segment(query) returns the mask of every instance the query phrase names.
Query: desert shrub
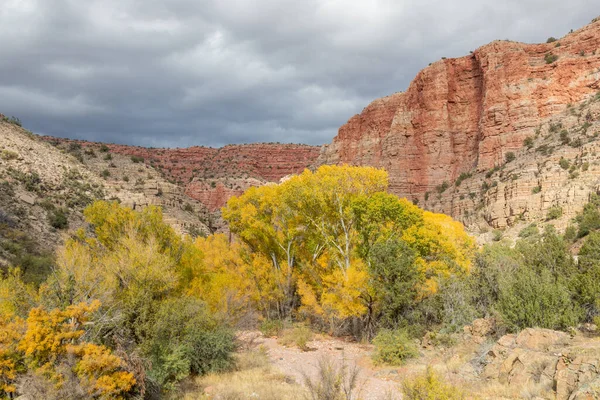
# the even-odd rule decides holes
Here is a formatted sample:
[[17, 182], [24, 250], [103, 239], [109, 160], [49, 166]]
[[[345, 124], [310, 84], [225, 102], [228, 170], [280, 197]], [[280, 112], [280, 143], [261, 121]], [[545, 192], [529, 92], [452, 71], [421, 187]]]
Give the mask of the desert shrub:
[[559, 164], [561, 168], [566, 170], [569, 169], [570, 165], [570, 162], [566, 159], [562, 157], [561, 158], [559, 161]]
[[415, 261], [416, 254], [405, 243], [398, 240], [387, 240], [389, 241], [376, 243], [371, 250], [370, 257], [370, 269], [373, 288], [380, 298], [381, 315], [380, 319], [385, 326], [392, 327], [397, 325], [402, 319], [406, 318], [407, 314], [413, 306], [419, 294], [418, 288], [424, 279], [423, 273], [419, 270]]
[[113, 158], [111, 154], [109, 153], [107, 153], [103, 158], [103, 160], [108, 161], [112, 160]]
[[461, 183], [466, 179], [471, 178], [472, 174], [470, 173], [464, 173], [464, 172], [460, 174], [455, 183], [455, 186], [460, 186]]
[[500, 294], [497, 307], [503, 318], [504, 323], [513, 331], [529, 327], [535, 327], [564, 330], [571, 326], [577, 325], [582, 316], [582, 310], [573, 300], [565, 279], [554, 276], [548, 268], [539, 272], [526, 266], [516, 270], [513, 274], [500, 281]]
[[129, 182], [129, 177], [126, 175], [125, 174], [122, 178], [124, 182]]
[[68, 221], [67, 214], [66, 210], [62, 208], [59, 208], [54, 210], [48, 214], [48, 219], [51, 226], [56, 229], [66, 229], [68, 226]]
[[404, 329], [397, 329], [393, 330], [385, 329], [381, 329], [375, 337], [372, 342], [375, 347], [372, 357], [374, 362], [377, 364], [396, 365], [402, 365], [405, 361], [418, 355], [418, 351], [415, 343]]
[[6, 161], [17, 159], [19, 156], [19, 154], [13, 151], [7, 150], [2, 150], [0, 153], [0, 158]]
[[260, 325], [259, 329], [263, 334], [263, 335], [267, 337], [278, 336], [284, 328], [284, 321], [277, 319], [265, 319]]
[[531, 137], [526, 137], [523, 142], [523, 145], [527, 147], [529, 149], [533, 147], [534, 143], [534, 139]]
[[558, 60], [558, 56], [550, 52], [545, 55], [544, 59], [547, 64], [551, 64]]
[[2, 121], [15, 125], [21, 127], [22, 125], [21, 120], [18, 118], [14, 116], [9, 117], [3, 116]]
[[308, 350], [307, 343], [313, 340], [314, 335], [310, 328], [303, 324], [298, 324], [293, 327], [289, 329], [285, 329], [279, 339], [280, 343], [285, 346], [291, 346], [293, 345], [304, 351]]
[[536, 194], [541, 192], [541, 186], [537, 186], [532, 189], [532, 194]]
[[438, 375], [433, 371], [432, 367], [428, 366], [424, 374], [412, 379], [408, 379], [403, 382], [402, 388], [403, 398], [407, 400], [459, 400], [467, 398], [465, 394], [459, 389], [447, 383]]
[[318, 370], [316, 378], [312, 378], [307, 374], [303, 374], [303, 380], [308, 392], [309, 399], [314, 400], [351, 400], [358, 399], [358, 393], [356, 393], [359, 382], [359, 375], [360, 371], [356, 365], [348, 366], [344, 362], [338, 365], [332, 360], [325, 358], [321, 358], [318, 362]]
[[503, 234], [502, 230], [496, 229], [492, 231], [492, 240], [496, 242], [500, 241], [502, 239], [503, 235]]
[[148, 372], [149, 377], [162, 387], [168, 389], [172, 388], [173, 384], [191, 374], [201, 375], [212, 372], [220, 372], [233, 368], [235, 361], [232, 354], [235, 349], [234, 334], [229, 330], [222, 327], [210, 316], [203, 303], [199, 300], [188, 298], [175, 298], [163, 302], [155, 317], [148, 322], [148, 326], [140, 327], [150, 330], [147, 338], [141, 345], [151, 362], [151, 368]]
[[561, 217], [563, 213], [563, 208], [557, 205], [552, 207], [548, 210], [546, 217], [546, 220], [552, 220], [557, 219]]
[[581, 213], [576, 216], [575, 221], [579, 224], [578, 237], [583, 237], [595, 230], [600, 229], [600, 212], [598, 209], [600, 202], [600, 197], [594, 193], [591, 197], [589, 202], [585, 205]]
[[192, 205], [188, 203], [186, 203], [183, 208], [184, 211], [192, 213], [193, 211], [194, 213], [194, 209]]
[[521, 238], [525, 238], [533, 236], [539, 234], [539, 232], [538, 228], [536, 224], [531, 224], [524, 228], [520, 231], [518, 236]]
[[560, 133], [560, 139], [562, 144], [567, 144], [570, 142], [570, 138], [568, 136], [568, 131], [565, 129], [563, 129]]
[[442, 324], [441, 332], [444, 333], [461, 331], [464, 326], [469, 324], [479, 316], [475, 304], [475, 296], [472, 285], [472, 281], [462, 276], [453, 276], [440, 279], [438, 290], [436, 294], [440, 314], [439, 319]]
[[505, 155], [505, 162], [508, 163], [509, 163], [515, 160], [516, 158], [516, 156], [514, 152], [507, 152]]
[[500, 296], [500, 281], [502, 277], [510, 275], [523, 265], [523, 258], [521, 253], [515, 249], [501, 243], [495, 243], [493, 244], [484, 246], [482, 250], [476, 254], [473, 269], [469, 279], [473, 288], [477, 288], [474, 292], [474, 305], [482, 316], [489, 316]]
[[449, 188], [450, 185], [449, 184], [447, 181], [444, 181], [443, 183], [437, 186], [436, 187], [436, 191], [441, 194], [442, 193]]
[[104, 169], [101, 173], [100, 175], [105, 179], [107, 179], [111, 174], [109, 170], [108, 169]]
[[105, 144], [102, 144], [99, 149], [99, 151], [105, 153], [109, 151], [109, 147]]
[[553, 37], [549, 37], [546, 42], [546, 43], [550, 43], [558, 41], [557, 40], [557, 39]]
[[145, 157], [137, 156], [131, 156], [131, 161], [134, 163], [143, 163], [145, 159], [143, 158]]

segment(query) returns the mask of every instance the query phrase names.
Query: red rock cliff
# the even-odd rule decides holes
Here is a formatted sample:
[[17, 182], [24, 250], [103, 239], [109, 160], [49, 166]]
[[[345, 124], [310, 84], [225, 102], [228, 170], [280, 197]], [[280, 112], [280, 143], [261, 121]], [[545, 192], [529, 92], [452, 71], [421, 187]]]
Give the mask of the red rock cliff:
[[[296, 144], [257, 143], [244, 145], [230, 145], [219, 148], [201, 147], [197, 146], [177, 149], [153, 148], [111, 144], [105, 144], [111, 153], [140, 157], [163, 173], [166, 178], [184, 187], [187, 195], [203, 203], [209, 210], [214, 211], [224, 206], [231, 196], [241, 194], [249, 187], [262, 185], [268, 182], [277, 182], [286, 175], [299, 173], [314, 163], [319, 154], [320, 147]], [[44, 139], [51, 142], [77, 143], [84, 147], [92, 146], [99, 149], [100, 143], [45, 137]]]
[[600, 21], [597, 21], [553, 43], [539, 44], [528, 44], [506, 41], [495, 41], [478, 49], [468, 56], [438, 61], [421, 71], [412, 82], [407, 91], [376, 100], [342, 126], [331, 144], [323, 147], [318, 164], [343, 164], [383, 166], [390, 173], [390, 189], [398, 195], [418, 198], [445, 181], [452, 182], [462, 172], [486, 169], [503, 162], [506, 153], [521, 148], [525, 137], [532, 135], [540, 123], [574, 103], [596, 93], [600, 87]]

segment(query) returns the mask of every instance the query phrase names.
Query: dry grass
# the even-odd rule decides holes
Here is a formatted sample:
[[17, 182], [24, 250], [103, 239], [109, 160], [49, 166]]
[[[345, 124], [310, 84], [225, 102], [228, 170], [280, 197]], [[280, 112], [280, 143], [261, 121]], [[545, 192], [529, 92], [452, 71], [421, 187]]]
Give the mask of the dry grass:
[[184, 393], [183, 400], [242, 400], [251, 399], [274, 400], [291, 400], [305, 398], [305, 390], [291, 378], [273, 370], [269, 361], [268, 356], [264, 348], [244, 352], [237, 355], [236, 371], [222, 374], [214, 374], [197, 378], [195, 382], [197, 389]]
[[290, 329], [283, 330], [282, 334], [278, 341], [282, 345], [287, 347], [295, 345], [301, 350], [306, 351], [309, 349], [307, 344], [314, 339], [314, 335], [312, 331], [307, 326], [299, 324]]

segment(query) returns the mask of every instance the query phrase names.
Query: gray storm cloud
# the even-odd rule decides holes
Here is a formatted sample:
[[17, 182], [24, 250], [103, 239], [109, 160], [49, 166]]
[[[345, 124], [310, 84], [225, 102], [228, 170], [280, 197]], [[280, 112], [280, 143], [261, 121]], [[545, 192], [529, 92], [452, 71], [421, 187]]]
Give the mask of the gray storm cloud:
[[449, 1], [437, 0], [414, 1], [270, 0], [149, 0], [141, 2], [134, 0], [0, 0], [0, 113], [19, 116], [33, 132], [59, 136], [149, 146], [182, 147], [192, 145], [220, 146], [228, 143], [281, 142], [320, 144], [331, 141], [338, 127], [374, 99], [405, 89], [418, 70], [441, 57], [459, 57], [494, 39], [508, 39], [529, 42], [545, 41], [548, 36], [558, 37], [591, 21], [600, 11], [596, 0]]

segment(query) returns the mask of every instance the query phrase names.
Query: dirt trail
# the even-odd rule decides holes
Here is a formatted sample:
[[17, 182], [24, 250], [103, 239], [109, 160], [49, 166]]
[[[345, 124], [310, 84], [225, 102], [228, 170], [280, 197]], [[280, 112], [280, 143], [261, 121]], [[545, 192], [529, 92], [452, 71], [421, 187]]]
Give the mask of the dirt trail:
[[257, 340], [257, 344], [262, 345], [266, 348], [273, 365], [283, 373], [294, 378], [299, 383], [303, 383], [305, 374], [313, 379], [317, 376], [319, 360], [324, 358], [339, 363], [343, 362], [350, 368], [355, 365], [359, 368], [359, 382], [360, 398], [364, 400], [394, 399], [400, 398], [398, 369], [390, 368], [378, 368], [373, 365], [370, 358], [372, 346], [347, 341], [335, 338], [318, 338], [308, 343], [309, 351], [302, 351], [295, 347], [285, 347], [279, 344], [276, 338], [266, 338], [262, 337]]

